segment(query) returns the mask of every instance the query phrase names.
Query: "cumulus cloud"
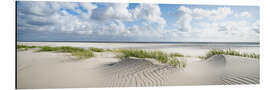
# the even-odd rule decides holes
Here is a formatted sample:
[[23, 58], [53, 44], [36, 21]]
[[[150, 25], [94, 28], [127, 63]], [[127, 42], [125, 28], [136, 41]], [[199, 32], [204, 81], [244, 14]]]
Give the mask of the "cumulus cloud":
[[130, 21], [145, 20], [149, 23], [156, 23], [162, 26], [164, 26], [166, 25], [166, 21], [161, 17], [161, 12], [159, 6], [156, 4], [141, 4], [136, 7], [132, 10], [128, 10], [128, 3], [111, 3], [109, 4], [104, 4], [107, 6], [104, 8], [99, 8], [94, 10], [92, 18], [95, 19], [104, 21], [114, 19], [116, 19], [124, 21]]
[[[151, 25], [157, 23], [161, 30], [166, 24], [166, 22], [161, 16], [161, 12], [159, 6], [156, 4], [144, 4], [138, 5], [134, 10], [128, 10], [128, 4], [124, 3], [108, 3], [104, 4], [105, 8], [98, 8], [97, 5], [91, 3], [65, 2], [20, 2], [18, 13], [18, 30], [28, 30], [45, 31], [49, 31], [80, 34], [83, 35], [90, 35], [102, 37], [107, 37], [118, 38], [116, 37], [125, 38], [135, 38], [141, 36], [145, 36], [151, 34], [153, 29]], [[137, 21], [139, 20], [144, 20], [148, 21], [142, 26], [140, 31], [133, 29], [127, 28], [123, 22], [126, 21]], [[78, 8], [82, 7], [85, 11]], [[151, 37], [156, 37], [154, 36], [148, 36]]]
[[193, 17], [191, 15], [187, 14], [186, 14], [182, 16], [180, 16], [182, 17], [177, 20], [175, 26], [179, 29], [177, 30], [184, 31], [190, 31], [192, 29], [191, 26], [192, 28], [191, 23]]
[[[178, 9], [179, 18], [178, 19], [174, 25], [177, 29], [178, 31], [182, 32], [181, 34], [177, 36], [184, 37], [183, 33], [184, 33], [185, 31], [186, 35], [191, 35], [193, 36], [186, 36], [186, 38], [195, 37], [195, 38], [199, 38], [204, 41], [258, 41], [259, 39], [259, 25], [257, 20], [255, 23], [251, 23], [245, 20], [227, 20], [225, 19], [231, 15], [233, 16], [237, 15], [241, 17], [245, 17], [246, 18], [251, 17], [251, 13], [247, 12], [236, 13], [234, 14], [230, 7], [219, 7], [215, 9], [211, 9], [193, 8], [193, 9], [183, 6], [182, 6], [178, 8]], [[192, 21], [196, 21], [195, 20], [197, 21], [192, 23]], [[198, 27], [193, 27], [196, 26]], [[178, 35], [173, 35], [176, 36]]]
[[[80, 14], [79, 9], [75, 9], [80, 5], [77, 3], [71, 3], [63, 2], [65, 3], [55, 2], [20, 2], [20, 4], [18, 8], [18, 27], [19, 30], [31, 30], [48, 31], [46, 30], [53, 31], [72, 31], [78, 28], [75, 27], [81, 27], [82, 23], [81, 25], [80, 19], [75, 16], [68, 13], [67, 10], [63, 10], [63, 8], [68, 9], [69, 9], [75, 13], [76, 13]], [[79, 22], [78, 26], [75, 26], [77, 22], [78, 24]]]
[[242, 12], [238, 14], [233, 15], [237, 18], [250, 18], [252, 16], [249, 12], [245, 11], [246, 12]]
[[182, 6], [178, 8], [179, 14], [180, 12], [179, 18], [176, 23], [175, 25], [179, 30], [184, 31], [190, 31], [191, 29], [191, 23], [192, 19], [206, 19], [212, 21], [220, 20], [226, 18], [227, 16], [232, 14], [233, 12], [230, 8], [226, 7], [220, 7], [216, 9], [212, 10], [203, 9], [201, 8], [197, 8], [191, 9], [184, 6]]
[[230, 15], [234, 12], [228, 7], [219, 7], [216, 9], [210, 10], [201, 8], [197, 8], [191, 9], [184, 6], [182, 6], [177, 9], [184, 14], [188, 14], [197, 19], [205, 19], [203, 18], [214, 21], [217, 20], [223, 19], [229, 15]]
[[[176, 22], [173, 24], [173, 28], [169, 29], [167, 28], [167, 22], [162, 15], [161, 7], [157, 4], [140, 4], [131, 9], [129, 8], [129, 4], [125, 3], [102, 3], [103, 7], [99, 7], [97, 4], [91, 3], [81, 2], [34, 2], [28, 1], [26, 2], [19, 2], [17, 16], [17, 28], [19, 33], [23, 32], [27, 32], [27, 34], [18, 34], [21, 35], [29, 35], [31, 36], [37, 34], [36, 37], [58, 40], [103, 40], [146, 41], [227, 41], [258, 41], [259, 33], [259, 21], [253, 22], [248, 22], [244, 20], [240, 21], [223, 21], [229, 16], [234, 14], [231, 8], [227, 7], [219, 7], [211, 9], [197, 8], [190, 8], [183, 6], [179, 7], [176, 12], [178, 13]], [[252, 15], [248, 12], [245, 12], [236, 14], [242, 17], [249, 17]], [[135, 22], [140, 24], [134, 24], [126, 25], [126, 23], [133, 23]], [[35, 37], [30, 39], [34, 39]]]
[[260, 33], [260, 23], [258, 19], [256, 22], [252, 24], [253, 30], [258, 33]]
[[93, 11], [93, 15], [92, 18], [95, 19], [101, 20], [116, 19], [124, 20], [128, 21], [132, 20], [132, 15], [127, 8], [128, 8], [128, 4], [126, 3], [109, 3], [111, 4], [106, 4], [106, 7], [104, 8], [98, 8]]
[[159, 6], [156, 4], [142, 4], [138, 6], [134, 9], [136, 10], [133, 10], [133, 17], [136, 19], [144, 19], [150, 22], [151, 23], [157, 23], [163, 26], [167, 25], [166, 24], [166, 22], [161, 16], [161, 12]]

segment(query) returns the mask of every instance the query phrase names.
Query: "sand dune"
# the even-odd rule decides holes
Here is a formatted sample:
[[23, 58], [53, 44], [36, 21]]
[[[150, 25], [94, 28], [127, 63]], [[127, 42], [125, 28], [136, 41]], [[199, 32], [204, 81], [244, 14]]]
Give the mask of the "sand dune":
[[109, 81], [109, 87], [116, 87], [135, 86], [160, 86], [165, 85], [168, 74], [169, 74], [176, 71], [178, 69], [171, 66], [163, 64], [153, 64], [154, 61], [138, 59], [126, 59], [111, 65], [112, 66], [105, 67], [109, 69], [105, 71], [108, 72], [110, 76], [107, 77], [110, 77]]
[[109, 82], [110, 82], [109, 86], [114, 87], [137, 86], [148, 86], [181, 85], [209, 85], [240, 84], [259, 84], [259, 60], [257, 60], [246, 58], [234, 56], [216, 55], [204, 61], [190, 63], [185, 69], [178, 69], [171, 67], [167, 65], [154, 64], [150, 60], [130, 59], [124, 60], [114, 64], [108, 67], [111, 76]]
[[[33, 88], [76, 88], [99, 87], [104, 87], [105, 83], [106, 77], [105, 78], [106, 73], [103, 73], [101, 69], [105, 64], [114, 62], [118, 62], [118, 59], [112, 57], [110, 53], [97, 53], [97, 57], [85, 60], [79, 60], [67, 53], [40, 52], [38, 53], [33, 50], [29, 50], [27, 51], [19, 51], [17, 54], [17, 88], [28, 88], [26, 89]], [[109, 56], [107, 57], [102, 57], [104, 56]]]
[[259, 84], [260, 77], [259, 68], [259, 60], [257, 60], [246, 58], [242, 58], [234, 56], [225, 56], [226, 60], [227, 60], [225, 70], [222, 77], [222, 80], [224, 84]]
[[166, 85], [214, 85], [235, 84], [259, 84], [259, 60], [241, 57], [236, 56], [220, 55], [215, 55], [204, 61], [198, 62], [194, 62], [188, 65], [187, 67], [184, 71], [175, 73], [168, 82], [170, 82]]
[[175, 68], [171, 66], [165, 64], [161, 64], [155, 60], [149, 59], [144, 59], [130, 58], [123, 60], [116, 58], [116, 54], [111, 52], [107, 52], [95, 53], [95, 57], [89, 59], [83, 60], [79, 60], [67, 53], [41, 52], [35, 52], [34, 53], [35, 49], [31, 49], [26, 51], [17, 51], [17, 88], [78, 88], [101, 87], [123, 87], [146, 86], [157, 86], [202, 85], [221, 85], [250, 84], [260, 84], [260, 67], [258, 59], [254, 59], [236, 56], [222, 55], [216, 55], [211, 57], [206, 60], [195, 60], [194, 61], [195, 57], [184, 57], [188, 62], [187, 67], [183, 69]]

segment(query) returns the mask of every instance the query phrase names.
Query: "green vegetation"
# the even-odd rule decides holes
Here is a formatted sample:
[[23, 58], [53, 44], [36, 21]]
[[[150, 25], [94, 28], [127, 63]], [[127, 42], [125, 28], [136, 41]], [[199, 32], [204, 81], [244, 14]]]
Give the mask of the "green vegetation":
[[107, 50], [100, 48], [92, 48], [92, 47], [87, 50], [86, 49], [73, 47], [67, 46], [58, 47], [42, 46], [33, 46], [21, 45], [17, 45], [17, 50], [28, 50], [30, 48], [40, 48], [40, 49], [36, 51], [38, 52], [59, 52], [70, 53], [74, 56], [76, 56], [80, 58], [80, 59], [84, 59], [92, 57], [94, 57], [94, 53], [92, 52], [99, 52], [112, 51], [110, 52], [114, 51], [110, 49], [105, 49]]
[[184, 57], [184, 55], [179, 53], [171, 53], [170, 56], [173, 57]]
[[76, 56], [80, 58], [80, 59], [84, 59], [89, 58], [94, 56], [93, 52], [90, 50], [86, 50], [82, 48], [78, 48], [66, 46], [60, 47], [54, 47], [44, 46], [39, 48], [41, 49], [37, 51], [39, 52], [48, 51], [62, 52], [69, 53], [70, 53], [74, 56]]
[[115, 51], [111, 49], [106, 49], [105, 51], [111, 52]]
[[68, 46], [57, 47], [41, 46], [37, 47], [39, 46], [31, 46], [21, 45], [17, 45], [17, 49], [20, 50], [28, 50], [30, 48], [41, 48], [36, 52], [59, 52], [70, 53], [74, 56], [79, 57], [79, 59], [84, 59], [94, 57], [94, 55], [93, 51], [96, 52], [101, 52], [105, 51], [105, 50], [97, 48], [91, 48], [88, 50], [81, 48], [72, 47]]
[[173, 66], [178, 67], [184, 67], [187, 65], [185, 64], [181, 64], [184, 62], [181, 62], [175, 58], [178, 57], [183, 57], [183, 55], [178, 53], [169, 54], [159, 51], [148, 51], [144, 50], [132, 49], [120, 49], [116, 51], [121, 53], [121, 54], [117, 56], [120, 57], [122, 59], [130, 57], [143, 58], [151, 58], [157, 60], [157, 61], [162, 63], [166, 63]]
[[17, 45], [16, 49], [17, 47], [17, 50], [27, 50], [31, 48], [37, 48], [37, 46], [31, 46], [21, 45]]
[[42, 48], [41, 46], [39, 51], [50, 51], [63, 52], [69, 52], [67, 53], [78, 52], [84, 51], [86, 50], [82, 48], [68, 47], [70, 46], [56, 47], [43, 46]]
[[181, 60], [182, 61], [180, 61], [175, 58], [174, 58], [168, 62], [168, 64], [174, 66], [174, 67], [178, 67], [181, 68], [179, 67], [185, 68], [187, 64], [186, 62]]
[[255, 58], [259, 59], [259, 56], [261, 55], [253, 53], [252, 54], [248, 53], [240, 53], [240, 52], [229, 49], [227, 50], [223, 50], [219, 49], [221, 50], [215, 49], [211, 49], [213, 50], [210, 50], [207, 54], [205, 58], [206, 59], [214, 55], [222, 55], [220, 54], [225, 55], [239, 56], [251, 58]]
[[94, 52], [105, 52], [105, 50], [101, 48], [92, 48], [94, 47], [88, 49]]
[[199, 56], [197, 57], [203, 60], [207, 59], [206, 58], [206, 56]]
[[74, 56], [80, 57], [78, 58], [80, 59], [84, 59], [94, 57], [94, 56], [93, 52], [88, 50], [83, 50], [85, 51], [75, 52], [70, 53]]

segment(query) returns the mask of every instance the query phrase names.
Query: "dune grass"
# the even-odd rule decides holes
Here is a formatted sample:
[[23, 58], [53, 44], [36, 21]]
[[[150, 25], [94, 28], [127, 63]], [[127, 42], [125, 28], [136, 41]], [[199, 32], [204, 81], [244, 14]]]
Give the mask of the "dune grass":
[[33, 46], [21, 45], [17, 45], [16, 48], [18, 50], [27, 50], [31, 48], [37, 48], [37, 46]]
[[71, 47], [67, 46], [59, 47], [55, 47], [43, 46], [39, 48], [41, 49], [37, 51], [40, 52], [45, 52], [43, 51], [51, 52], [49, 51], [59, 52], [70, 53], [74, 56], [80, 57], [78, 58], [80, 59], [84, 59], [92, 57], [94, 57], [94, 53], [90, 50], [86, 50], [82, 48]]
[[204, 58], [206, 59], [214, 55], [222, 55], [220, 54], [225, 55], [239, 56], [243, 57], [254, 58], [259, 59], [260, 57], [260, 55], [259, 54], [251, 53], [241, 53], [237, 51], [229, 49], [225, 50], [219, 49], [213, 49], [209, 51]]
[[88, 49], [94, 52], [105, 52], [105, 50], [101, 48], [95, 48], [92, 47]]
[[181, 62], [175, 58], [178, 57], [183, 57], [183, 55], [179, 53], [176, 53], [168, 54], [161, 51], [148, 51], [144, 50], [132, 49], [120, 49], [116, 51], [121, 53], [117, 56], [122, 59], [130, 57], [143, 58], [151, 58], [156, 60], [161, 63], [166, 63], [173, 66], [178, 67], [184, 67], [187, 65], [185, 64], [181, 64], [184, 62]]
[[92, 52], [101, 52], [105, 51], [105, 50], [97, 48], [91, 48], [88, 50], [81, 48], [72, 47], [68, 46], [57, 47], [43, 46], [33, 46], [21, 45], [17, 45], [17, 49], [20, 50], [28, 50], [30, 48], [40, 48], [40, 49], [36, 51], [38, 52], [58, 52], [71, 53], [73, 57], [74, 56], [78, 57], [80, 59], [84, 59], [94, 57], [94, 53]]
[[184, 55], [179, 53], [171, 53], [170, 56], [173, 57], [184, 57]]
[[175, 58], [174, 58], [168, 62], [168, 64], [174, 66], [175, 67], [182, 68], [180, 67], [185, 68], [187, 64], [186, 62], [181, 60], [182, 61], [180, 61]]
[[[205, 57], [207, 56], [198, 56], [196, 57], [202, 60], [208, 59]], [[210, 57], [211, 57], [211, 56], [210, 55]]]
[[85, 51], [75, 52], [70, 53], [74, 56], [76, 56], [80, 58], [80, 59], [84, 59], [94, 57], [94, 55], [92, 51], [86, 50]]
[[69, 47], [69, 46], [55, 47], [44, 46], [40, 47], [40, 50], [38, 51], [50, 51], [63, 52], [70, 52], [68, 53], [74, 52], [78, 52], [85, 51], [85, 49], [81, 48]]

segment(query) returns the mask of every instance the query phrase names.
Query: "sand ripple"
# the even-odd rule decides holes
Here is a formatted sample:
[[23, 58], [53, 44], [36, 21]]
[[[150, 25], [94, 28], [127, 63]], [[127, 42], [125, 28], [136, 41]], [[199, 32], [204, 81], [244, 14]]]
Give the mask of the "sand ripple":
[[168, 65], [154, 64], [151, 61], [138, 59], [126, 59], [107, 67], [106, 72], [109, 72], [108, 77], [112, 79], [110, 79], [107, 81], [111, 83], [108, 83], [109, 88], [110, 87], [116, 87], [135, 86], [163, 86], [167, 79], [168, 74], [175, 72], [177, 69], [173, 67]]

